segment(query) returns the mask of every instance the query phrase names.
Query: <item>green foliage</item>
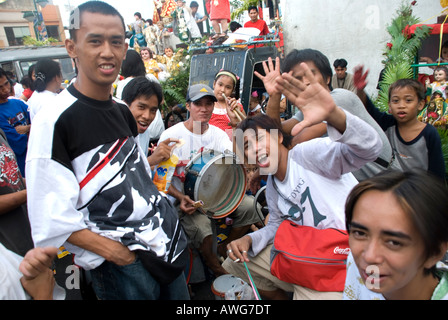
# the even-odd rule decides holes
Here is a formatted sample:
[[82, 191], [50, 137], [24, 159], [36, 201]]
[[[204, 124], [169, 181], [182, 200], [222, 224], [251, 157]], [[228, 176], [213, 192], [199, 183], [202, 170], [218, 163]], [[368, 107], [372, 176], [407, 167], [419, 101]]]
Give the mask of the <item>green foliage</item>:
[[380, 83], [380, 90], [374, 104], [381, 110], [388, 111], [388, 91], [391, 84], [399, 79], [408, 78], [412, 78], [413, 74], [411, 66], [419, 49], [421, 48], [422, 42], [429, 34], [431, 29], [427, 26], [423, 26], [416, 29], [414, 34], [408, 37], [404, 32], [405, 28], [418, 23], [419, 19], [412, 15], [412, 5], [403, 2], [397, 12], [391, 23], [387, 28], [387, 30], [391, 37], [390, 41], [385, 47], [385, 58], [383, 62], [385, 66], [384, 76]]
[[27, 36], [23, 37], [23, 44], [29, 46], [40, 46], [51, 45], [51, 44], [59, 42], [57, 39], [50, 37], [46, 40], [42, 41], [40, 41], [30, 36]]
[[401, 61], [399, 60], [393, 64], [388, 64], [385, 69], [382, 80], [380, 83], [380, 88], [376, 102], [376, 107], [380, 109], [381, 111], [386, 112], [388, 111], [388, 94], [390, 85], [399, 79], [412, 78], [413, 74], [412, 69], [407, 61]]
[[247, 9], [248, 11], [249, 6], [257, 6], [258, 4], [258, 0], [244, 0], [240, 6], [234, 8], [234, 9], [231, 13], [231, 18], [232, 20], [236, 20], [239, 17], [244, 14], [247, 14]]
[[172, 74], [171, 77], [161, 83], [164, 95], [164, 101], [161, 107], [165, 110], [169, 110], [172, 106], [179, 104], [185, 104], [187, 92], [189, 84], [190, 66], [190, 58], [185, 49], [183, 59], [179, 64], [178, 71]]

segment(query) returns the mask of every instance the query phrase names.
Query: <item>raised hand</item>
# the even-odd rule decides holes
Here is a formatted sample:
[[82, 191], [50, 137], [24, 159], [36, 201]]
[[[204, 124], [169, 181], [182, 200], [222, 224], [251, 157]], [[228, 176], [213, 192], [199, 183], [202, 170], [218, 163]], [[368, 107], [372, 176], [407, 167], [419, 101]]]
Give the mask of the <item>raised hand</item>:
[[301, 63], [295, 70], [294, 77], [292, 71], [288, 73], [283, 73], [281, 77], [276, 78], [276, 89], [281, 92], [295, 105], [301, 110], [304, 116], [304, 120], [295, 125], [290, 133], [295, 136], [305, 128], [326, 121], [337, 128], [341, 132], [345, 131], [345, 113], [337, 107], [329, 91], [322, 86], [311, 71], [306, 63]]
[[269, 57], [268, 59], [268, 63], [265, 62], [267, 61], [263, 61], [262, 64], [265, 74], [265, 76], [261, 75], [259, 72], [255, 71], [254, 73], [259, 79], [263, 81], [264, 86], [268, 94], [271, 96], [276, 93], [280, 93], [276, 90], [275, 84], [275, 80], [276, 78], [281, 76], [280, 69], [280, 60], [278, 56], [275, 61], [275, 67], [272, 60], [273, 59]]
[[360, 66], [355, 67], [354, 72], [354, 84], [358, 91], [359, 90], [364, 90], [367, 84], [366, 78], [367, 78], [369, 71], [370, 70], [366, 70], [365, 73], [362, 65], [358, 65]]

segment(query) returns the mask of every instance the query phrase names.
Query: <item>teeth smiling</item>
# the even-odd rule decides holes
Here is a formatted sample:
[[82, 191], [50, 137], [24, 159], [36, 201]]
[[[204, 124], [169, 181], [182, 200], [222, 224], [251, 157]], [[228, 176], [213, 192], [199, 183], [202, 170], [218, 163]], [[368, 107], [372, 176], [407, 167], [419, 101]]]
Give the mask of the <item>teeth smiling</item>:
[[113, 67], [113, 65], [101, 65], [100, 68], [105, 69], [112, 69]]
[[265, 153], [264, 155], [262, 155], [258, 157], [258, 162], [263, 163], [265, 160], [266, 162], [267, 156]]

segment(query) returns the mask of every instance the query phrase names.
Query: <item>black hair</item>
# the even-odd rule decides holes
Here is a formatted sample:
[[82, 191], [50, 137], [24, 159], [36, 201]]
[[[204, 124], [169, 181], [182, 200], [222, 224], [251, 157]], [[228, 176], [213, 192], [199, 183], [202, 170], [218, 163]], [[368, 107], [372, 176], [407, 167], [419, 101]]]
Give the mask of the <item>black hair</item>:
[[88, 1], [80, 5], [71, 12], [70, 16], [69, 35], [72, 40], [76, 41], [76, 31], [81, 25], [81, 21], [82, 13], [86, 12], [103, 14], [104, 15], [118, 16], [122, 22], [123, 30], [123, 34], [125, 33], [126, 29], [123, 17], [114, 7], [102, 1], [94, 0], [96, 1]]
[[26, 86], [27, 88], [31, 88], [32, 82], [31, 78], [27, 75], [26, 75], [20, 80], [20, 84], [22, 84], [22, 86]]
[[243, 132], [249, 129], [251, 129], [258, 133], [258, 127], [269, 132], [272, 130], [277, 130], [283, 137], [282, 143], [288, 150], [291, 146], [292, 136], [285, 133], [280, 125], [273, 119], [267, 115], [261, 113], [251, 117], [248, 117], [238, 124], [237, 129], [239, 129]]
[[252, 5], [248, 7], [248, 12], [250, 13], [251, 10], [256, 10], [258, 13], [258, 9], [257, 6]]
[[124, 87], [122, 95], [122, 100], [129, 105], [134, 101], [140, 96], [149, 97], [156, 95], [158, 100], [158, 105], [162, 104], [163, 98], [163, 91], [161, 86], [159, 83], [150, 80], [144, 76], [140, 76], [142, 77], [137, 77], [133, 79]]
[[229, 30], [230, 28], [231, 32], [235, 32], [237, 29], [242, 28], [242, 25], [236, 21], [231, 21], [229, 25]]
[[328, 85], [328, 86], [332, 91], [331, 83], [331, 79], [333, 74], [331, 66], [327, 57], [318, 50], [308, 48], [308, 49], [297, 50], [297, 49], [292, 50], [285, 58], [283, 66], [283, 72], [287, 72], [291, 71], [293, 67], [300, 63], [309, 61], [313, 62], [320, 72], [324, 80]]
[[33, 73], [35, 74], [35, 70], [36, 64], [32, 64], [34, 65], [29, 66], [28, 71], [28, 76], [30, 79], [31, 80], [29, 88], [33, 91], [35, 90], [34, 86]]
[[49, 58], [39, 60], [36, 64], [35, 71], [36, 80], [34, 82], [34, 87], [37, 92], [41, 92], [45, 90], [47, 86], [55, 77], [60, 76], [62, 77], [61, 68], [59, 63]]
[[[441, 244], [448, 241], [448, 191], [444, 182], [439, 178], [426, 171], [419, 169], [404, 172], [389, 170], [383, 172], [373, 177], [364, 180], [354, 187], [347, 198], [345, 207], [346, 223], [347, 230], [351, 230], [350, 229], [354, 208], [361, 195], [370, 190], [376, 190], [386, 192], [392, 192], [395, 197], [402, 208], [407, 214], [421, 237], [425, 248], [424, 252], [426, 260], [427, 259], [440, 253]], [[435, 267], [424, 271], [426, 274], [431, 273], [435, 274]]]
[[2, 68], [0, 68], [0, 77], [7, 77], [5, 78], [9, 81], [10, 79], [7, 72]]
[[122, 76], [126, 78], [132, 76], [132, 77], [145, 76], [146, 74], [144, 63], [140, 55], [137, 51], [133, 50], [129, 50], [126, 52], [126, 56], [122, 63], [121, 70], [121, 72]]
[[346, 60], [342, 58], [343, 59], [336, 59], [333, 64], [334, 67], [336, 68], [340, 67], [342, 68], [346, 68], [348, 64], [348, 62]]
[[142, 17], [140, 12], [136, 12], [135, 11], [134, 16], [138, 16], [140, 20]]
[[390, 85], [388, 95], [389, 101], [390, 101], [393, 90], [397, 89], [398, 88], [410, 88], [414, 90], [417, 96], [419, 101], [425, 100], [426, 91], [424, 86], [418, 81], [414, 79], [399, 79]]
[[190, 6], [190, 8], [197, 7], [199, 7], [198, 3], [195, 1], [191, 1]]

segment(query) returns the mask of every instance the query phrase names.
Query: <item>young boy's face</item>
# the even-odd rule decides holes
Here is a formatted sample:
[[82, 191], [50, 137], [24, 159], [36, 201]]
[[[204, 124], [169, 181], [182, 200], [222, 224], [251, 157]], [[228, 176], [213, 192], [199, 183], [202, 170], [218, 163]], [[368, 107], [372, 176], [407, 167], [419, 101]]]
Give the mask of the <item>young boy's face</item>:
[[419, 100], [417, 94], [413, 88], [409, 87], [398, 87], [392, 91], [389, 103], [389, 111], [399, 123], [405, 123], [411, 121], [415, 121], [419, 112], [423, 109], [424, 105], [424, 100]]
[[130, 104], [129, 108], [135, 119], [137, 123], [138, 133], [141, 134], [145, 132], [148, 128], [151, 123], [154, 119], [157, 113], [159, 103], [158, 99], [156, 95], [149, 96], [151, 97], [143, 96], [139, 96]]
[[75, 59], [78, 70], [77, 80], [78, 90], [89, 97], [94, 98], [100, 93], [105, 91], [110, 92], [110, 87], [117, 77], [127, 50], [128, 46], [125, 40], [125, 31], [121, 20], [119, 16], [111, 15], [104, 15], [99, 13], [83, 12], [81, 18], [81, 23], [80, 27], [76, 32], [76, 40], [70, 39], [66, 39], [66, 48], [71, 58]]

